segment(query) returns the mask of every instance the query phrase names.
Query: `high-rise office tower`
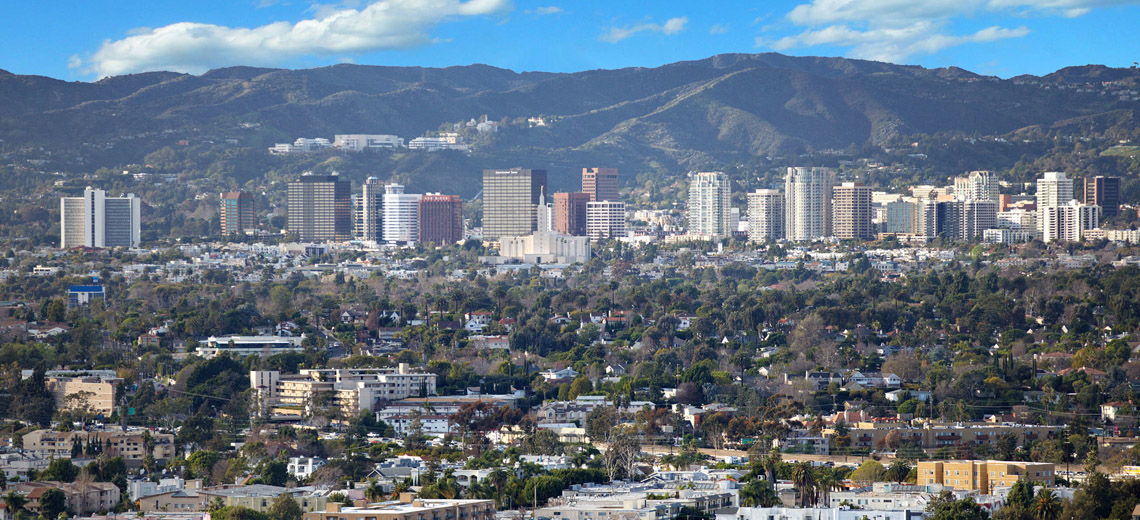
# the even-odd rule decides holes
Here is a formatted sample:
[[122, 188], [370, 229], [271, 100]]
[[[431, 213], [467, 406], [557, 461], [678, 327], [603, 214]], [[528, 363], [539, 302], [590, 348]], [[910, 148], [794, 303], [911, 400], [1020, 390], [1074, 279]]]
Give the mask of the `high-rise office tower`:
[[414, 244], [419, 235], [418, 230], [420, 194], [404, 194], [404, 186], [393, 183], [384, 186], [385, 192], [383, 196], [383, 241], [390, 244]]
[[545, 170], [515, 168], [506, 170], [483, 170], [483, 240], [488, 241], [496, 241], [503, 236], [529, 236], [536, 228], [536, 209], [541, 195], [545, 192], [547, 181], [547, 174]]
[[1041, 237], [1044, 242], [1063, 241], [1080, 241], [1082, 231], [1096, 228], [1099, 223], [1100, 210], [1097, 206], [1081, 204], [1075, 200], [1070, 200], [1067, 204], [1060, 206], [1048, 206], [1044, 208], [1039, 207], [1037, 211], [1038, 226], [1041, 230]]
[[991, 171], [974, 171], [963, 177], [955, 178], [955, 197], [964, 200], [989, 200], [998, 201], [999, 197], [999, 186], [996, 178]]
[[87, 187], [81, 197], [65, 197], [61, 199], [61, 248], [83, 247], [98, 248], [123, 247], [137, 247], [140, 242], [141, 212], [141, 200], [133, 194], [127, 194], [121, 197], [106, 197], [106, 191]]
[[587, 210], [587, 234], [591, 240], [627, 237], [625, 203], [617, 201], [598, 201], [588, 203]]
[[306, 242], [339, 241], [347, 240], [352, 236], [351, 193], [350, 183], [335, 174], [329, 175], [303, 175], [296, 181], [288, 183], [288, 217], [287, 222], [289, 231], [297, 234], [299, 241]]
[[223, 235], [232, 235], [254, 230], [256, 226], [256, 220], [253, 195], [247, 192], [223, 192], [220, 196], [219, 214], [221, 231]]
[[832, 186], [834, 182], [834, 173], [830, 168], [812, 167], [789, 167], [785, 179], [785, 233], [788, 240], [801, 241], [827, 237], [831, 235], [832, 205]]
[[1116, 216], [1119, 212], [1121, 179], [1117, 177], [1107, 177], [1099, 176], [1084, 179], [1084, 204], [1099, 206], [1102, 218], [1110, 218]]
[[986, 229], [997, 228], [998, 201], [994, 200], [986, 200], [974, 199], [970, 200], [960, 201], [960, 222], [959, 239], [969, 241], [981, 239]]
[[887, 217], [885, 231], [890, 234], [916, 234], [918, 227], [918, 220], [917, 216], [918, 206], [916, 202], [912, 200], [899, 200], [887, 203]]
[[874, 227], [872, 221], [872, 201], [871, 188], [862, 184], [853, 182], [846, 182], [833, 188], [832, 198], [833, 206], [832, 216], [833, 220], [833, 236], [840, 239], [857, 239], [866, 240], [874, 237]]
[[695, 175], [690, 184], [688, 198], [688, 218], [689, 234], [705, 237], [717, 237], [728, 236], [733, 231], [730, 212], [731, 204], [731, 187], [730, 182], [726, 174], [722, 172], [700, 172]]
[[590, 200], [590, 195], [586, 193], [553, 193], [554, 213], [554, 230], [562, 234], [576, 236], [584, 236], [588, 233], [586, 229], [587, 219], [587, 204]]
[[618, 200], [618, 170], [614, 168], [583, 168], [582, 173], [582, 192], [588, 194], [591, 202], [597, 201]]
[[379, 243], [383, 241], [383, 200], [384, 190], [383, 183], [377, 177], [368, 177], [362, 188], [362, 194], [355, 199], [356, 212], [355, 217], [355, 236], [357, 240]]
[[453, 244], [463, 239], [462, 199], [457, 195], [429, 194], [422, 195], [419, 202], [419, 221], [418, 225], [419, 239], [420, 243], [433, 243], [440, 246]]
[[749, 240], [753, 242], [775, 241], [784, 238], [785, 214], [785, 203], [783, 194], [777, 190], [769, 189], [758, 189], [748, 195], [748, 232]]

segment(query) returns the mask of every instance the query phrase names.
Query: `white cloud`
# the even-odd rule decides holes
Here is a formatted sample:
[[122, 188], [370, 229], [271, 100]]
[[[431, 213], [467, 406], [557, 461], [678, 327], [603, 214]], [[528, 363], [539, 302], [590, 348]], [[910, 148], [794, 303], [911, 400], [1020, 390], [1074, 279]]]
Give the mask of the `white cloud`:
[[716, 24], [710, 28], [709, 33], [712, 34], [724, 34], [728, 32], [728, 27], [720, 24]]
[[548, 15], [559, 14], [563, 13], [563, 9], [559, 7], [555, 6], [541, 6], [534, 9], [527, 10], [526, 13], [536, 15]]
[[101, 77], [143, 71], [164, 70], [199, 73], [214, 67], [234, 65], [276, 65], [293, 58], [312, 55], [330, 55], [412, 47], [435, 42], [425, 31], [448, 19], [492, 14], [509, 9], [510, 0], [379, 0], [360, 9], [317, 7], [318, 16], [295, 23], [278, 22], [252, 28], [230, 27], [209, 24], [182, 22], [143, 31], [115, 41], [108, 40], [83, 64], [86, 71]]
[[615, 27], [606, 32], [599, 37], [600, 40], [612, 43], [617, 43], [634, 35], [641, 32], [657, 32], [666, 35], [673, 35], [681, 32], [688, 21], [688, 17], [677, 17], [668, 19], [664, 24], [645, 23], [628, 27]]
[[989, 0], [987, 5], [992, 9], [1017, 9], [1029, 11], [1040, 11], [1048, 13], [1057, 13], [1067, 17], [1075, 17], [1083, 15], [1095, 8], [1134, 4], [1140, 3], [1138, 0]]
[[843, 25], [832, 25], [816, 30], [806, 31], [798, 35], [781, 38], [770, 45], [773, 49], [780, 50], [821, 45], [851, 47], [850, 57], [882, 61], [897, 62], [916, 54], [931, 54], [950, 47], [971, 43], [991, 42], [1002, 39], [1022, 37], [1030, 32], [1026, 27], [1020, 27], [1012, 29], [992, 26], [967, 35], [949, 35], [939, 32], [939, 24], [927, 21], [919, 21], [907, 26], [859, 30]]
[[73, 70], [81, 68], [83, 63], [81, 58], [76, 54], [72, 54], [69, 58], [67, 62], [67, 67]]

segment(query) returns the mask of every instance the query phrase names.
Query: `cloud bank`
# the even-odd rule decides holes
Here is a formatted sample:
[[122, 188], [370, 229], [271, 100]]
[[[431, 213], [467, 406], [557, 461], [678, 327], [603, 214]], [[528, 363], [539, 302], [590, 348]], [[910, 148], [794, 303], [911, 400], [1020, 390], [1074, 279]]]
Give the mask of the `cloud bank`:
[[274, 65], [300, 56], [348, 54], [420, 46], [436, 41], [426, 31], [447, 19], [489, 15], [509, 9], [510, 0], [379, 0], [359, 9], [338, 9], [320, 12], [316, 17], [295, 23], [278, 22], [252, 28], [232, 27], [186, 22], [139, 30], [120, 40], [108, 40], [87, 60], [69, 60], [69, 66], [101, 77], [146, 71], [165, 70], [193, 73], [200, 73], [215, 67], [238, 65]]

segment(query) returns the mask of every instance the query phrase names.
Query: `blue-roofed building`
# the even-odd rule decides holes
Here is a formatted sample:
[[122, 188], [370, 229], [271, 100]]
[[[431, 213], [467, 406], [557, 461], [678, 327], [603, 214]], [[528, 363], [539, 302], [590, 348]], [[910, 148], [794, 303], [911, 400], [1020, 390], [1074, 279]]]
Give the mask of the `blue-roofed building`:
[[105, 302], [105, 290], [103, 285], [74, 285], [69, 288], [68, 295], [68, 303], [69, 307], [74, 307], [88, 304], [94, 300]]

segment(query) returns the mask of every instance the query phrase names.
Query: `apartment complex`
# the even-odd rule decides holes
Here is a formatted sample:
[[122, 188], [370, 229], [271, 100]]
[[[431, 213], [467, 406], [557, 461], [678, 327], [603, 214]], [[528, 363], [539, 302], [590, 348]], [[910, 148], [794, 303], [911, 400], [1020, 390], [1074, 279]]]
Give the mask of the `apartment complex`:
[[130, 497], [137, 501], [142, 512], [171, 512], [180, 513], [208, 511], [212, 503], [220, 503], [225, 507], [242, 507], [263, 513], [268, 511], [275, 499], [282, 495], [288, 494], [295, 500], [302, 511], [317, 511], [326, 509], [328, 501], [327, 494], [314, 492], [313, 488], [308, 486], [289, 488], [260, 484], [251, 485], [226, 485], [195, 489], [177, 489], [141, 497]]
[[775, 241], [784, 238], [785, 215], [784, 214], [785, 206], [784, 195], [777, 190], [767, 189], [758, 189], [754, 192], [748, 194], [748, 230], [749, 240], [753, 242]]
[[304, 350], [302, 344], [305, 336], [296, 337], [282, 336], [209, 336], [205, 345], [199, 346], [197, 350], [199, 354], [207, 358], [216, 357], [224, 353], [240, 358], [254, 354], [260, 355], [264, 359], [275, 354], [289, 352], [300, 352]]
[[1065, 241], [1079, 241], [1083, 231], [1098, 227], [1100, 210], [1099, 206], [1091, 206], [1082, 204], [1075, 200], [1070, 200], [1064, 205], [1040, 207], [1037, 212], [1037, 222], [1041, 238], [1044, 242]]
[[990, 494], [994, 488], [1011, 486], [1019, 480], [1024, 479], [1043, 484], [1047, 487], [1054, 485], [1055, 473], [1054, 464], [1046, 463], [992, 461], [966, 460], [962, 461], [919, 461], [917, 471], [919, 485], [940, 484], [957, 490], [978, 491], [984, 494]]
[[588, 195], [590, 202], [607, 201], [615, 201], [619, 199], [618, 180], [618, 170], [614, 168], [583, 168], [582, 173], [582, 192]]
[[587, 236], [592, 240], [623, 238], [627, 236], [627, 231], [625, 209], [625, 203], [610, 200], [587, 203]]
[[[93, 413], [109, 415], [114, 411], [116, 403], [116, 389], [123, 379], [118, 377], [114, 370], [50, 370], [45, 372], [45, 385], [54, 398], [56, 409], [71, 410], [85, 407]], [[21, 374], [24, 380], [33, 375], [33, 370], [23, 370]]]
[[345, 417], [354, 417], [362, 410], [375, 411], [378, 403], [436, 394], [436, 374], [412, 371], [407, 364], [401, 364], [396, 368], [328, 369], [302, 369], [299, 374], [281, 374], [277, 371], [250, 371], [251, 386], [258, 394], [262, 415], [280, 417], [300, 417], [313, 412], [313, 397], [319, 394], [331, 395], [331, 405], [338, 407]]
[[61, 231], [61, 248], [86, 247], [92, 248], [137, 247], [140, 242], [141, 210], [141, 200], [133, 194], [127, 194], [121, 197], [108, 197], [104, 190], [87, 187], [81, 197], [65, 197], [61, 199], [60, 215]]
[[297, 181], [288, 183], [288, 216], [287, 223], [289, 231], [297, 234], [299, 240], [304, 242], [344, 241], [350, 239], [352, 232], [351, 199], [351, 187], [348, 181], [340, 179], [338, 175], [310, 175], [302, 175]]
[[544, 170], [516, 168], [504, 170], [483, 170], [483, 240], [488, 241], [497, 241], [502, 237], [519, 237], [529, 235], [536, 230], [536, 210], [540, 198], [546, 189], [548, 173]]
[[1099, 176], [1091, 178], [1085, 178], [1084, 183], [1084, 203], [1089, 206], [1100, 206], [1100, 215], [1102, 219], [1112, 218], [1119, 213], [1121, 186], [1121, 179], [1117, 177], [1110, 177]]
[[862, 184], [853, 182], [846, 182], [833, 188], [832, 200], [833, 236], [840, 239], [871, 239], [875, 236], [872, 220], [872, 203], [871, 188]]
[[453, 244], [462, 240], [464, 235], [462, 200], [458, 195], [444, 195], [437, 193], [433, 194], [429, 193], [422, 196], [419, 201], [418, 218], [418, 241], [422, 243], [433, 243], [437, 245], [446, 245]]
[[491, 500], [431, 499], [420, 499], [411, 494], [400, 494], [400, 500], [375, 503], [357, 507], [343, 507], [338, 503], [329, 503], [324, 511], [305, 512], [304, 520], [484, 520], [494, 520], [496, 511], [495, 502]]
[[383, 197], [383, 241], [390, 244], [414, 244], [418, 238], [419, 205], [422, 194], [404, 194], [404, 186], [395, 183], [386, 185]]
[[[1016, 436], [1020, 444], [1024, 445], [1031, 441], [1041, 440], [1053, 437], [1064, 428], [1059, 426], [976, 423], [962, 423], [951, 425], [938, 425], [926, 427], [910, 427], [898, 423], [886, 424], [867, 422], [858, 422], [850, 424], [849, 433], [852, 447], [872, 449], [893, 449], [903, 445], [909, 445], [928, 450], [935, 450], [944, 447], [954, 449], [964, 446], [974, 447], [982, 445], [996, 446], [998, 439], [1007, 434]], [[824, 431], [826, 436], [833, 437], [835, 431]]]
[[142, 430], [122, 430], [114, 428], [103, 430], [60, 432], [46, 429], [36, 430], [25, 434], [23, 438], [23, 449], [46, 458], [70, 458], [75, 445], [85, 448], [93, 443], [102, 446], [104, 454], [111, 457], [120, 456], [129, 463], [141, 463], [147, 455], [146, 446], [148, 433], [153, 447], [149, 454], [157, 460], [164, 460], [174, 457], [177, 449], [173, 435]]
[[996, 178], [991, 171], [974, 171], [963, 177], [955, 177], [954, 193], [956, 197], [962, 200], [984, 200], [997, 202], [999, 199], [999, 186]]
[[362, 188], [362, 193], [355, 200], [355, 239], [362, 241], [380, 243], [383, 239], [383, 206], [384, 187], [381, 181], [375, 177], [368, 177]]
[[567, 193], [561, 192], [553, 194], [554, 216], [554, 230], [561, 234], [575, 236], [585, 236], [587, 232], [587, 205], [592, 197], [586, 193]]
[[729, 235], [733, 231], [731, 223], [731, 184], [726, 174], [722, 172], [700, 172], [694, 176], [689, 187], [688, 202], [688, 234], [703, 237], [720, 237]]
[[810, 167], [789, 167], [785, 176], [785, 232], [787, 240], [804, 241], [823, 238], [831, 235], [832, 205], [832, 186], [834, 182], [834, 173], [830, 168]]
[[19, 483], [12, 486], [11, 491], [25, 496], [27, 501], [25, 507], [30, 513], [41, 514], [41, 504], [40, 500], [45, 491], [52, 489], [57, 489], [63, 492], [65, 499], [65, 507], [69, 511], [82, 515], [113, 509], [121, 501], [121, 492], [115, 484], [108, 482], [75, 482], [69, 483], [53, 481], [36, 481]]
[[225, 192], [220, 195], [219, 215], [222, 235], [231, 235], [254, 231], [256, 227], [256, 219], [253, 195], [247, 192]]

